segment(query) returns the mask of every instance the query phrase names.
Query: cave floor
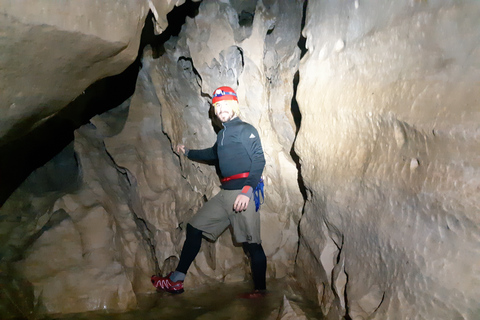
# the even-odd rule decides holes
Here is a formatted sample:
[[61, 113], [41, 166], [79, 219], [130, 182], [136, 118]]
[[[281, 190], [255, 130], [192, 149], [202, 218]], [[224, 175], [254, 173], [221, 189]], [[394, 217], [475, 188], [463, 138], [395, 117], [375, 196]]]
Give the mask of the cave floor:
[[[138, 309], [124, 313], [92, 312], [64, 315], [56, 317], [49, 317], [45, 319], [79, 320], [83, 319], [104, 320], [102, 319], [129, 320], [139, 319], [146, 320], [180, 319], [215, 320], [225, 319], [246, 320], [277, 319], [282, 312], [284, 296], [289, 300], [294, 310], [301, 309], [300, 314], [293, 318], [287, 316], [286, 319], [306, 319], [319, 320], [323, 319], [320, 308], [301, 294], [293, 280], [277, 279], [268, 281], [268, 296], [258, 299], [244, 299], [237, 297], [243, 293], [248, 292], [251, 288], [251, 283], [217, 284], [191, 290], [186, 290], [183, 294], [175, 295], [163, 292], [145, 295], [138, 297]], [[304, 317], [299, 315], [303, 313]]]

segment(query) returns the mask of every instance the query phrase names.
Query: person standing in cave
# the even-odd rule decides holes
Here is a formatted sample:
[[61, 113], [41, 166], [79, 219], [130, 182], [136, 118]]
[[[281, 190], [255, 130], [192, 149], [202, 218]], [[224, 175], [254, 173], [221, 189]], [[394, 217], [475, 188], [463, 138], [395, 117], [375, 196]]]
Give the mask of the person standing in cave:
[[184, 293], [183, 283], [189, 268], [201, 248], [202, 236], [214, 241], [231, 224], [236, 242], [241, 243], [250, 259], [254, 291], [241, 296], [245, 298], [255, 298], [264, 296], [266, 292], [266, 274], [267, 260], [261, 242], [260, 233], [259, 198], [252, 202], [257, 187], [264, 187], [261, 177], [265, 164], [264, 154], [258, 132], [252, 125], [242, 121], [239, 117], [239, 107], [236, 93], [232, 88], [224, 86], [214, 90], [212, 102], [216, 115], [223, 125], [223, 129], [218, 133], [216, 143], [210, 148], [199, 150], [191, 150], [182, 145], [176, 145], [177, 153], [181, 152], [191, 160], [204, 161], [218, 161], [222, 179], [221, 191], [204, 205], [189, 222], [186, 229], [186, 238], [176, 270], [165, 277], [155, 276], [151, 277], [152, 284], [157, 288], [172, 293]]

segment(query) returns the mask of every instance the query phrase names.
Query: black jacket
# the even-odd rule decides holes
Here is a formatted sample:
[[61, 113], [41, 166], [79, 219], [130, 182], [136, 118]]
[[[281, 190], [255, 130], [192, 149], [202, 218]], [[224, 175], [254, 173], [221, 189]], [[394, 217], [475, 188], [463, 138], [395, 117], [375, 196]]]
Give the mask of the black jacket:
[[257, 130], [251, 125], [242, 121], [237, 117], [227, 122], [223, 123], [224, 128], [218, 133], [216, 142], [213, 147], [200, 150], [188, 150], [187, 157], [192, 160], [196, 160], [211, 161], [218, 160], [222, 177], [228, 177], [240, 173], [249, 172], [249, 176], [245, 178], [231, 180], [223, 184], [222, 188], [228, 190], [239, 190], [248, 185], [254, 189], [259, 182], [265, 165], [265, 159], [260, 139]]

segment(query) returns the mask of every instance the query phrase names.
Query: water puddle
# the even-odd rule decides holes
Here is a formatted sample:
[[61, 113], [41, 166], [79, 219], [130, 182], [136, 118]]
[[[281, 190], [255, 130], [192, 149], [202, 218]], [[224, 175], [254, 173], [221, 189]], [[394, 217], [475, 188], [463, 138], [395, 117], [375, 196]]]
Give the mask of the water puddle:
[[284, 296], [304, 314], [295, 319], [323, 319], [320, 307], [304, 298], [294, 290], [294, 284], [290, 281], [280, 279], [268, 281], [269, 292], [266, 297], [258, 299], [244, 299], [237, 297], [241, 294], [251, 290], [251, 283], [216, 284], [195, 289], [186, 290], [183, 294], [175, 295], [163, 292], [145, 295], [138, 297], [139, 309], [123, 313], [93, 312], [66, 315], [44, 318], [48, 319], [77, 320], [85, 319], [92, 320], [151, 320], [189, 319], [204, 320], [221, 320], [225, 319], [242, 320], [270, 320], [278, 319], [283, 310]]

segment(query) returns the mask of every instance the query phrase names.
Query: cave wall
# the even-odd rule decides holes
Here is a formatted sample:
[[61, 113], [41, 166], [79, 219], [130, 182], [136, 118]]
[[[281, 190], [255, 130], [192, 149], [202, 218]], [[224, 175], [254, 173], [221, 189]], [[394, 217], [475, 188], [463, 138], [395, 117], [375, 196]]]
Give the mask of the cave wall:
[[[478, 150], [480, 31], [476, 26], [480, 10], [478, 1], [453, 2], [449, 1], [307, 1], [211, 1], [202, 1], [194, 18], [187, 18], [182, 30], [159, 48], [152, 44], [144, 49], [134, 95], [119, 106], [96, 117], [75, 132], [75, 140], [47, 164], [32, 173], [0, 209], [2, 283], [15, 281], [8, 294], [28, 297], [28, 308], [44, 313], [68, 313], [102, 309], [120, 311], [136, 308], [140, 294], [155, 292], [149, 281], [151, 273], [167, 273], [176, 266], [185, 235], [184, 226], [203, 203], [217, 192], [220, 185], [214, 167], [190, 161], [172, 150], [180, 142], [194, 149], [212, 146], [218, 127], [210, 107], [211, 93], [219, 85], [229, 85], [237, 90], [243, 119], [258, 128], [266, 155], [266, 200], [262, 208], [262, 240], [268, 259], [268, 278], [295, 275], [311, 299], [317, 301], [329, 319], [457, 319], [475, 319], [478, 314], [479, 249], [478, 211]], [[167, 12], [184, 1], [152, 1], [117, 3], [117, 9], [92, 10], [72, 5], [62, 8], [63, 18], [72, 15], [84, 23], [68, 24], [44, 1], [24, 13], [11, 1], [4, 1], [2, 27], [25, 36], [49, 29], [49, 39], [61, 28], [73, 44], [64, 54], [75, 58], [65, 64], [53, 64], [46, 41], [27, 41], [45, 59], [41, 69], [17, 61], [3, 68], [25, 77], [39, 89], [23, 94], [31, 110], [2, 109], [2, 136], [5, 142], [59, 109], [95, 80], [121, 71], [135, 59], [142, 24], [149, 9], [157, 19], [154, 33], [165, 31]], [[210, 282], [249, 280], [247, 261], [227, 230], [216, 243], [205, 242], [185, 281], [190, 289]], [[4, 76], [1, 86], [8, 89], [4, 106], [12, 105], [14, 93], [22, 92], [15, 82]], [[114, 54], [96, 61], [99, 38], [110, 44]], [[16, 45], [9, 42], [5, 61], [12, 61], [27, 40]], [[93, 41], [84, 46], [74, 36], [88, 39], [94, 32]], [[129, 25], [114, 24], [128, 12]], [[3, 300], [2, 310], [16, 308]], [[109, 24], [109, 32], [101, 31], [101, 23]], [[305, 4], [305, 27], [301, 28]], [[307, 50], [302, 56], [303, 39]]]
[[[208, 0], [201, 5], [194, 19], [188, 18], [180, 34], [158, 48], [153, 45], [145, 47], [134, 95], [118, 107], [93, 118], [75, 132], [75, 140], [57, 159], [30, 176], [2, 207], [2, 214], [22, 212], [10, 221], [13, 226], [5, 237], [4, 251], [10, 254], [3, 262], [19, 277], [32, 283], [33, 302], [43, 313], [67, 313], [104, 309], [114, 311], [127, 310], [136, 307], [138, 295], [155, 292], [149, 277], [154, 273], [166, 274], [175, 268], [185, 236], [186, 223], [202, 204], [219, 190], [219, 180], [214, 167], [190, 161], [172, 152], [172, 145], [183, 143], [192, 148], [201, 148], [213, 145], [219, 124], [212, 116], [210, 103], [213, 90], [220, 85], [230, 85], [238, 91], [243, 118], [260, 129], [268, 165], [265, 170], [267, 197], [262, 209], [262, 223], [263, 245], [269, 260], [268, 277], [275, 278], [292, 274], [298, 241], [297, 229], [303, 205], [303, 198], [298, 185], [298, 172], [290, 154], [297, 129], [289, 107], [293, 97], [294, 75], [298, 68], [301, 50], [295, 45], [300, 35], [303, 3], [286, 1], [267, 4], [240, 1], [232, 4]], [[187, 277], [186, 284], [190, 288], [214, 281], [241, 281], [250, 279], [250, 269], [240, 244], [234, 244], [229, 229], [215, 243], [205, 242]], [[71, 163], [69, 183], [66, 188], [55, 171], [56, 164]], [[244, 18], [239, 18], [239, 12], [244, 12]]]
[[303, 121], [294, 147], [302, 161], [302, 176], [310, 193], [300, 225], [300, 248], [297, 264], [298, 273], [324, 308], [325, 312], [332, 316], [347, 314], [354, 319], [476, 319], [479, 313], [479, 235], [478, 196], [479, 180], [478, 141], [480, 61], [480, 30], [477, 23], [480, 7], [478, 2], [422, 1], [379, 2], [375, 1], [309, 1], [304, 33], [308, 51], [301, 63], [297, 97]]
[[2, 71], [0, 81], [1, 98], [0, 103], [2, 116], [0, 120], [0, 145], [13, 140], [33, 129], [80, 95], [89, 85], [102, 78], [120, 73], [136, 58], [142, 29], [149, 7], [146, 1], [125, 1], [107, 2], [91, 0], [79, 2], [67, 0], [60, 5], [49, 0], [33, 1], [25, 1], [1, 0], [0, 5], [0, 28], [2, 35], [0, 39], [0, 67]]

